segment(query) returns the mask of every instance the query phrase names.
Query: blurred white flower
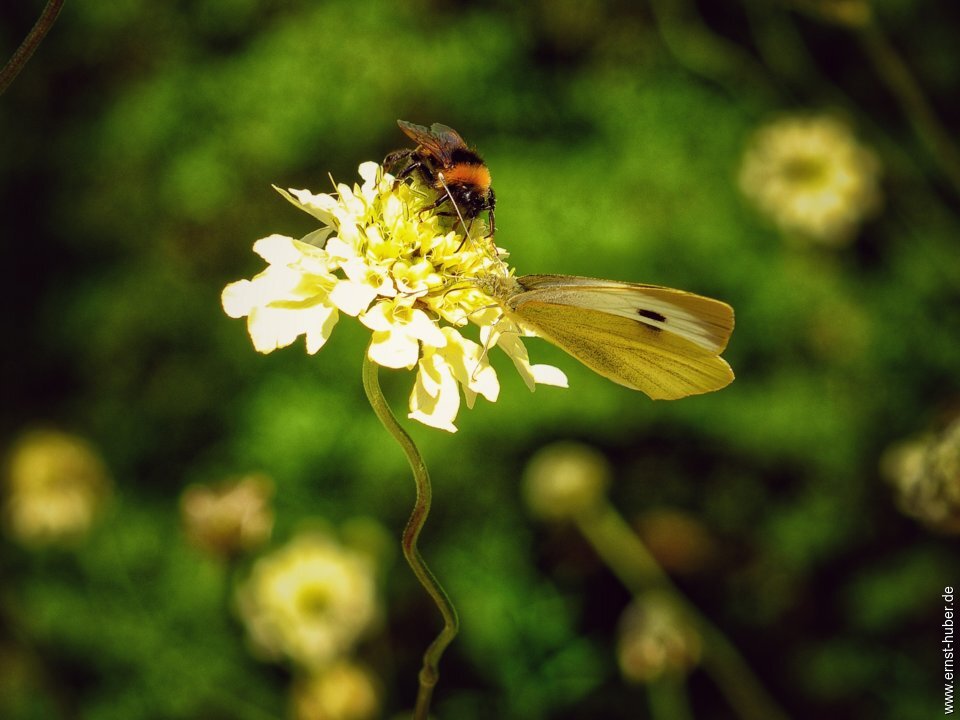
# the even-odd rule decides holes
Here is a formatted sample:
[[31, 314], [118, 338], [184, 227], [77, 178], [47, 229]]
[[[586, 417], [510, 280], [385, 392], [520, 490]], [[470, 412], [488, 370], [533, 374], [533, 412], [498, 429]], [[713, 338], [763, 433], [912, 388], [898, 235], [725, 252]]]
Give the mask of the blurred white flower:
[[45, 430], [31, 432], [22, 437], [11, 450], [6, 475], [7, 484], [4, 511], [5, 524], [10, 535], [27, 545], [78, 541], [90, 530], [110, 493], [111, 483], [102, 459], [89, 443], [78, 437], [58, 431]]
[[299, 678], [292, 688], [291, 707], [294, 720], [372, 720], [379, 716], [381, 704], [381, 691], [375, 679], [367, 669], [351, 661], [341, 661], [318, 673]]
[[361, 636], [377, 620], [378, 614], [374, 561], [367, 556], [344, 547], [327, 534], [313, 532], [299, 536], [282, 548], [258, 560], [237, 594], [239, 611], [255, 649], [267, 659], [278, 659], [285, 656], [308, 668], [323, 668], [350, 651]]
[[627, 680], [644, 683], [655, 680], [666, 674], [684, 674], [699, 663], [702, 649], [702, 641], [698, 632], [669, 598], [658, 594], [651, 594], [636, 599], [627, 608], [621, 616], [617, 649], [618, 660], [622, 673]]
[[230, 317], [246, 317], [254, 348], [265, 353], [291, 344], [303, 334], [309, 354], [317, 352], [328, 339], [341, 313], [356, 317], [373, 332], [368, 358], [384, 367], [418, 369], [408, 416], [436, 428], [454, 432], [461, 391], [469, 408], [478, 394], [493, 402], [499, 395], [499, 381], [484, 349], [461, 335], [460, 329], [474, 323], [488, 347], [498, 347], [510, 357], [532, 390], [535, 383], [566, 386], [566, 378], [558, 369], [542, 365], [531, 366], [520, 337], [524, 333], [497, 310], [495, 300], [484, 291], [484, 278], [509, 275], [504, 253], [484, 236], [482, 220], [467, 240], [455, 220], [435, 214], [432, 190], [416, 184], [398, 183], [375, 162], [359, 166], [363, 185], [338, 185], [336, 194], [314, 194], [305, 190], [280, 191], [292, 204], [316, 217], [325, 226], [300, 240], [274, 234], [255, 243], [254, 249], [269, 265], [255, 278], [229, 284], [222, 294], [223, 307]]
[[960, 534], [960, 418], [940, 433], [904, 441], [893, 446], [885, 452], [881, 461], [881, 468], [896, 492], [898, 505], [904, 513], [921, 521], [928, 527], [942, 533]]
[[273, 482], [264, 475], [252, 474], [233, 481], [214, 486], [194, 485], [187, 488], [181, 496], [181, 515], [186, 535], [193, 544], [211, 555], [226, 558], [256, 549], [268, 540], [272, 530], [274, 518], [269, 503], [273, 490]]
[[761, 128], [753, 135], [743, 158], [739, 176], [741, 191], [786, 233], [794, 233], [823, 244], [838, 245], [851, 240], [862, 220], [878, 210], [882, 198], [879, 185], [880, 163], [874, 152], [858, 143], [849, 127], [835, 116], [787, 116]]

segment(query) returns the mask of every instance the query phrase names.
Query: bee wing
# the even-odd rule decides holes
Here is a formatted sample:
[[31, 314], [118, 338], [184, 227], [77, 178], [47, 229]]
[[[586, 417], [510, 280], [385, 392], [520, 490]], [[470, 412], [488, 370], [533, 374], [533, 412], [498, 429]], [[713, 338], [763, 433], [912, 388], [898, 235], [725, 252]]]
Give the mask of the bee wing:
[[629, 283], [574, 276], [542, 275], [531, 275], [518, 278], [519, 285], [528, 292], [515, 295], [510, 305], [517, 306], [534, 299], [543, 299], [548, 302], [596, 310], [646, 325], [677, 336], [714, 354], [719, 354], [726, 346], [734, 326], [734, 311], [728, 304], [714, 299], [679, 290], [659, 286]]
[[543, 338], [556, 345], [594, 371], [621, 385], [644, 392], [653, 399], [675, 399], [717, 390], [729, 384], [735, 376], [727, 363], [713, 352], [681, 336], [644, 323], [600, 310], [530, 299], [507, 311], [511, 316]]
[[456, 131], [445, 125], [435, 123], [429, 128], [405, 121], [398, 120], [398, 125], [405, 134], [413, 140], [429, 154], [443, 165], [448, 167], [452, 162], [452, 152], [457, 149], [466, 147], [464, 140]]

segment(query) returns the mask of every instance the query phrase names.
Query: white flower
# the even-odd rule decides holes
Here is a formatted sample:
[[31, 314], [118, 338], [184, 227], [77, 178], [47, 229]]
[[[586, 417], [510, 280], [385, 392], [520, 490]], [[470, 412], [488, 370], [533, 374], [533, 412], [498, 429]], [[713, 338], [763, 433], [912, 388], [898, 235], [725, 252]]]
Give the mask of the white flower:
[[641, 683], [652, 682], [664, 676], [682, 676], [689, 672], [699, 663], [702, 653], [702, 639], [696, 627], [671, 598], [665, 595], [654, 593], [647, 593], [634, 600], [621, 616], [617, 649], [619, 664], [624, 677], [629, 681]]
[[800, 235], [824, 244], [840, 244], [851, 239], [862, 220], [877, 210], [881, 202], [879, 183], [880, 163], [873, 151], [858, 143], [845, 123], [831, 116], [800, 116], [780, 119], [759, 129], [752, 138], [742, 161], [739, 178], [741, 190], [764, 213], [773, 219], [783, 231]]
[[[496, 347], [508, 355], [531, 390], [539, 383], [566, 387], [566, 376], [553, 366], [531, 365], [518, 328], [505, 317], [481, 281], [493, 275], [505, 277], [511, 273], [504, 262], [505, 253], [484, 237], [481, 220], [467, 239], [457, 220], [435, 214], [431, 189], [397, 182], [374, 163], [364, 163], [359, 169], [362, 185], [338, 185], [336, 194], [314, 194], [306, 190], [278, 191], [293, 204], [314, 216], [324, 226], [299, 240], [275, 234], [256, 243], [253, 249], [267, 261], [268, 268], [252, 279], [229, 284], [223, 293], [223, 307], [230, 317], [246, 317], [255, 349], [265, 353], [288, 345], [303, 334], [309, 353], [316, 353], [329, 337], [341, 313], [356, 317], [373, 332], [367, 356], [382, 367], [417, 369], [408, 416], [423, 423], [453, 432], [462, 394], [470, 408], [478, 394], [493, 402], [499, 395], [499, 382], [485, 350]], [[460, 329], [476, 324], [482, 345], [465, 338]]]
[[373, 720], [380, 714], [382, 693], [376, 678], [364, 667], [350, 661], [341, 661], [321, 672], [297, 679], [292, 688], [291, 708], [293, 720]]
[[57, 431], [46, 430], [27, 433], [12, 448], [7, 467], [4, 513], [7, 529], [13, 537], [28, 545], [67, 543], [79, 540], [90, 530], [110, 492], [111, 483], [102, 459], [89, 444], [80, 438]]
[[347, 653], [376, 619], [378, 612], [373, 562], [369, 557], [343, 547], [326, 534], [313, 533], [300, 536], [279, 550], [257, 561], [245, 583], [238, 589], [238, 606], [254, 647], [261, 654], [270, 659], [286, 656], [307, 667], [316, 668], [325, 666]]
[[257, 548], [269, 539], [275, 519], [269, 501], [273, 491], [273, 482], [267, 477], [256, 473], [214, 487], [203, 485], [192, 485], [186, 489], [181, 497], [181, 516], [186, 536], [194, 545], [215, 557], [226, 558]]

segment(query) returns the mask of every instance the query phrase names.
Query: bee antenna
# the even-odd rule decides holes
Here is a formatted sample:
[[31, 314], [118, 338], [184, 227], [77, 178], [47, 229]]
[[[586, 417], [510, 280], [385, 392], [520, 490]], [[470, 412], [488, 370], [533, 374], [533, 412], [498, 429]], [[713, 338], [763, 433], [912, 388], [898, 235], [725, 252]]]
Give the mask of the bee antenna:
[[[473, 242], [469, 229], [464, 220], [459, 208], [446, 183], [442, 172], [438, 174], [438, 179], [442, 186], [447, 197], [451, 202], [461, 225], [464, 231], [464, 238], [457, 249], [458, 253], [469, 238]], [[492, 255], [500, 267], [503, 268], [504, 264], [497, 251], [495, 242], [492, 242], [494, 250]]]
[[442, 186], [456, 213], [464, 232], [464, 239], [456, 250], [459, 252], [466, 240], [470, 238], [469, 231], [463, 217], [455, 200], [446, 183], [442, 171], [438, 175], [438, 179]]

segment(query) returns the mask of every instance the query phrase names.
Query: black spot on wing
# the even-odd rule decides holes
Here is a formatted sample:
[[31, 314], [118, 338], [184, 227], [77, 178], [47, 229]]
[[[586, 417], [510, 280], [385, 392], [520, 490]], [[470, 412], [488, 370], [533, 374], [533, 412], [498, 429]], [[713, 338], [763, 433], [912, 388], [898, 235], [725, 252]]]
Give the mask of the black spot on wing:
[[665, 323], [668, 319], [663, 315], [655, 311], [644, 309], [640, 309], [636, 312], [642, 317], [659, 322]]

